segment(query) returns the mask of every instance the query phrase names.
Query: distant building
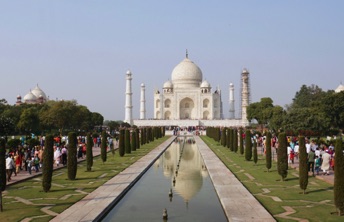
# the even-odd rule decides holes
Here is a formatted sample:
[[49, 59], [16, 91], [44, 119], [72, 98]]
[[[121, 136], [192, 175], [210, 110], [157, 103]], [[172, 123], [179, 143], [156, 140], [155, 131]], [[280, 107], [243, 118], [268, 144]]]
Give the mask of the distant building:
[[49, 100], [48, 99], [45, 93], [42, 89], [39, 88], [38, 83], [34, 89], [29, 91], [29, 93], [27, 93], [24, 97], [22, 102], [22, 98], [19, 94], [17, 97], [16, 105], [20, 105], [24, 103], [27, 104], [40, 104], [44, 103]]
[[335, 90], [336, 93], [338, 93], [342, 91], [344, 91], [344, 85], [342, 85], [342, 82]]

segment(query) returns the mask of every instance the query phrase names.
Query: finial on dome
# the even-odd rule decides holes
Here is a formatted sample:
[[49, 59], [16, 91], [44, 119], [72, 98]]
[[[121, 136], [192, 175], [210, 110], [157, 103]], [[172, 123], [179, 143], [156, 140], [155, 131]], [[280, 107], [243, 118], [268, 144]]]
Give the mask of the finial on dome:
[[186, 48], [186, 58], [188, 58], [188, 50]]

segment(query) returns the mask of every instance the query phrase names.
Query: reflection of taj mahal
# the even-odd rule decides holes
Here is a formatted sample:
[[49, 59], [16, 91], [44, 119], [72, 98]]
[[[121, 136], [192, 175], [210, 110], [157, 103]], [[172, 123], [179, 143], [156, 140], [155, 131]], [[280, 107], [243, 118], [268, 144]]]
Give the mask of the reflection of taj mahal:
[[249, 73], [245, 68], [241, 75], [241, 108], [240, 112], [241, 116], [235, 119], [234, 92], [234, 85], [230, 82], [229, 89], [229, 118], [224, 120], [221, 91], [218, 87], [213, 92], [211, 85], [207, 80], [203, 80], [203, 74], [200, 68], [192, 61], [188, 57], [186, 52], [186, 58], [181, 61], [173, 70], [171, 76], [171, 80], [166, 81], [163, 85], [162, 91], [155, 89], [154, 96], [154, 120], [146, 120], [145, 95], [145, 85], [141, 83], [140, 120], [133, 120], [132, 115], [132, 94], [131, 85], [132, 75], [129, 70], [126, 75], [126, 93], [125, 116], [125, 122], [139, 126], [168, 126], [172, 125], [187, 126], [243, 126], [248, 125], [246, 114], [246, 110], [249, 103], [250, 94], [249, 81]]

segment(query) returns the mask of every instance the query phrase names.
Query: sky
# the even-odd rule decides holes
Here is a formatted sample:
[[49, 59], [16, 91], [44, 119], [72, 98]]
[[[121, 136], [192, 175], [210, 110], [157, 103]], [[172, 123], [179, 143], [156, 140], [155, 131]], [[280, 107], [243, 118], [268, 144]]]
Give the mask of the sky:
[[38, 84], [51, 100], [77, 100], [78, 104], [87, 106], [90, 111], [102, 114], [105, 120], [123, 120], [125, 113], [125, 74], [129, 68], [133, 75], [132, 85], [133, 91], [133, 119], [139, 118], [141, 82], [146, 85], [146, 106], [148, 118], [153, 118], [153, 91], [162, 88], [164, 82], [170, 79], [173, 68], [185, 58], [185, 51], [188, 50], [189, 58], [199, 66], [203, 73], [203, 77], [215, 88], [220, 87], [222, 94], [224, 117], [229, 118], [229, 84], [233, 83], [235, 87], [236, 112], [238, 116], [240, 100], [240, 75], [243, 68], [250, 70], [251, 102], [257, 102], [264, 97], [270, 97], [276, 105], [284, 106], [290, 103], [301, 86], [314, 84], [326, 91], [337, 87], [344, 79], [344, 37], [344, 1], [340, 0], [325, 1], [303, 0], [278, 1], [274, 0], [250, 0], [242, 1], [220, 0], [144, 0], [96, 0], [58, 0], [52, 1], [39, 0], [13, 1], [0, 0], [0, 97], [7, 100], [10, 105], [15, 104], [17, 95], [24, 96]]

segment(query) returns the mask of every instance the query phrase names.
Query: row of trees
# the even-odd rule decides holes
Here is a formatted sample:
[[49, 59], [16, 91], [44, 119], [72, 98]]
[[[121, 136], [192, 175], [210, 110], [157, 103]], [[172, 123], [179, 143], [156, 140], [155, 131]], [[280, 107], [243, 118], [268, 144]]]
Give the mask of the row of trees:
[[83, 131], [87, 132], [93, 130], [95, 126], [102, 125], [104, 121], [104, 119], [102, 115], [96, 112], [90, 112], [86, 106], [78, 105], [75, 100], [69, 101], [49, 101], [43, 104], [23, 104], [19, 106], [12, 105], [8, 105], [6, 100], [2, 99], [0, 102], [0, 136], [16, 135], [20, 134], [25, 135], [31, 135], [31, 133], [38, 135], [50, 133], [50, 132], [62, 134], [63, 131]]
[[[337, 211], [340, 216], [344, 214], [344, 165], [343, 142], [341, 137], [337, 137], [335, 149], [336, 149], [335, 161], [336, 165], [334, 187], [334, 200]], [[235, 130], [228, 128], [221, 128], [209, 127], [206, 132], [208, 136], [212, 138], [223, 146], [228, 148], [232, 151], [236, 153], [237, 149], [229, 148], [232, 146], [236, 147], [238, 140], [234, 138], [243, 137], [241, 129], [238, 136]], [[278, 133], [278, 139], [279, 145], [277, 151], [277, 171], [280, 176], [282, 181], [285, 181], [288, 174], [288, 170], [287, 137], [285, 132]], [[305, 195], [308, 183], [308, 172], [307, 155], [304, 136], [299, 136], [299, 185]], [[245, 130], [245, 146], [244, 153], [240, 151], [241, 155], [245, 154], [244, 157], [246, 161], [251, 161], [252, 157], [255, 164], [256, 164], [258, 160], [257, 145], [256, 141], [252, 139], [250, 130]], [[266, 136], [266, 166], [268, 173], [272, 166], [271, 133], [267, 131]], [[241, 138], [240, 143], [241, 148], [243, 141]], [[236, 146], [231, 144], [236, 143]]]
[[268, 128], [275, 132], [282, 130], [289, 133], [287, 135], [297, 135], [301, 134], [307, 136], [336, 135], [339, 131], [339, 130], [344, 128], [344, 92], [335, 93], [333, 90], [325, 91], [315, 85], [307, 86], [303, 84], [299, 91], [296, 93], [292, 103], [284, 108], [277, 105], [273, 105], [273, 101], [270, 97], [263, 98], [258, 102], [252, 103], [248, 106], [247, 113], [247, 118], [250, 120], [256, 120], [261, 127]]

